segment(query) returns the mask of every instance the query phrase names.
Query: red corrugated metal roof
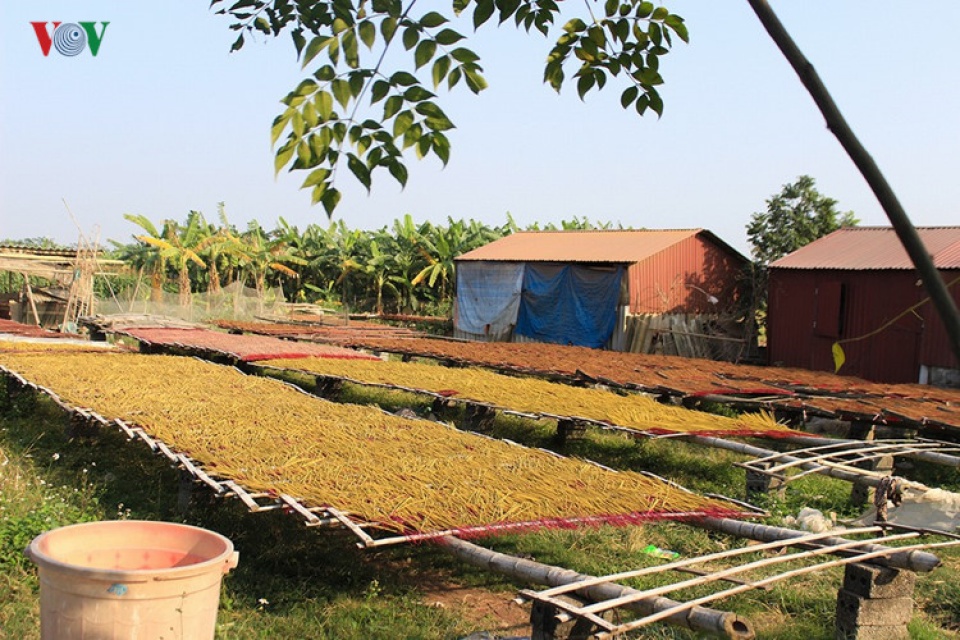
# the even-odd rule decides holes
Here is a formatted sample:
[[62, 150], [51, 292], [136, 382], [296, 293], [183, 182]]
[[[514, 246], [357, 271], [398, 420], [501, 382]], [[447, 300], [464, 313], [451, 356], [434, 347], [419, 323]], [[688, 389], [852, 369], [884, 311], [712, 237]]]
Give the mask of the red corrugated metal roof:
[[462, 255], [457, 259], [463, 261], [581, 262], [600, 263], [635, 263], [655, 255], [688, 238], [700, 234], [706, 235], [710, 240], [745, 260], [739, 253], [710, 232], [702, 229], [681, 230], [597, 230], [575, 231], [529, 231], [517, 232]]
[[[770, 268], [801, 269], [884, 270], [915, 269], [892, 227], [850, 227], [838, 230], [807, 245], [771, 264]], [[960, 227], [918, 227], [918, 235], [933, 258], [935, 266], [940, 269], [960, 269]]]

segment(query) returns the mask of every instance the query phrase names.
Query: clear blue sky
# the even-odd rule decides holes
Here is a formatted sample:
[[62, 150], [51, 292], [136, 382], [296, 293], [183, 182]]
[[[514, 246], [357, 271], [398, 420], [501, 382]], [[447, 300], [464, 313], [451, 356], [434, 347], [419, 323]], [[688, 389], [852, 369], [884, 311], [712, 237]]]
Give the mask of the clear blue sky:
[[[464, 90], [441, 94], [441, 104], [459, 128], [451, 132], [452, 157], [445, 170], [436, 159], [410, 160], [411, 178], [404, 192], [387, 174], [375, 177], [372, 196], [353, 183], [343, 182], [344, 199], [336, 214], [354, 228], [376, 229], [409, 212], [417, 221], [471, 218], [501, 225], [508, 210], [520, 224], [557, 222], [577, 216], [648, 228], [707, 228], [747, 253], [746, 223], [782, 185], [805, 173], [814, 176], [821, 191], [868, 224], [888, 224], [877, 203], [745, 1], [698, 1], [667, 4], [687, 20], [692, 44], [680, 46], [663, 61], [665, 112], [661, 120], [623, 111], [613, 86], [580, 102], [572, 86], [559, 96], [541, 82], [542, 63], [551, 43], [539, 37], [488, 25], [467, 44], [481, 55], [491, 89], [477, 97]], [[302, 77], [290, 37], [249, 43], [238, 54], [227, 53], [235, 36], [224, 17], [209, 12], [206, 0], [36, 0], [5, 3], [0, 30], [0, 238], [51, 237], [63, 243], [77, 242], [78, 230], [64, 207], [65, 198], [85, 235], [127, 241], [137, 228], [123, 219], [124, 212], [181, 220], [194, 208], [216, 221], [216, 203], [225, 200], [230, 221], [241, 227], [254, 218], [270, 229], [280, 216], [301, 228], [312, 222], [327, 224], [323, 209], [309, 206], [309, 192], [298, 190], [302, 175], [274, 177], [268, 131], [281, 99]], [[960, 3], [950, 0], [911, 3], [807, 1], [773, 2], [775, 10], [812, 61], [858, 135], [884, 171], [916, 225], [960, 224], [960, 37]], [[42, 55], [30, 21], [110, 21], [98, 55]], [[423, 11], [450, 3], [420, 2]], [[569, 11], [580, 12], [582, 5], [571, 0]]]

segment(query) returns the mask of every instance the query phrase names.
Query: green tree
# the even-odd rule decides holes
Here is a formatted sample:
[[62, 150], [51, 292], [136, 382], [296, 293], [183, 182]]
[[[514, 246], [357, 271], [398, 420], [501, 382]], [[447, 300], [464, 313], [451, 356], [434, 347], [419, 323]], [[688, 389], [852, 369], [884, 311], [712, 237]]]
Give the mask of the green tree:
[[813, 241], [845, 226], [856, 226], [859, 222], [852, 212], [838, 212], [837, 201], [821, 194], [815, 187], [814, 178], [803, 174], [795, 182], [784, 185], [780, 193], [768, 199], [766, 211], [754, 213], [747, 227], [747, 235], [752, 247], [753, 256], [759, 265], [763, 267]]
[[754, 213], [747, 227], [747, 235], [752, 247], [754, 260], [742, 277], [745, 294], [742, 299], [741, 310], [746, 323], [746, 330], [749, 335], [762, 334], [766, 323], [766, 313], [768, 297], [768, 264], [844, 226], [856, 226], [859, 221], [852, 212], [840, 212], [837, 208], [837, 201], [823, 195], [816, 189], [814, 178], [802, 174], [795, 182], [785, 184], [780, 192], [766, 201], [767, 211]]
[[162, 301], [163, 286], [165, 282], [168, 262], [167, 242], [162, 239], [168, 235], [167, 225], [169, 221], [165, 222], [164, 228], [159, 231], [153, 222], [141, 214], [124, 214], [124, 218], [142, 228], [147, 233], [133, 236], [139, 243], [120, 248], [121, 259], [127, 260], [142, 274], [146, 271], [151, 277], [151, 301], [156, 302]]
[[682, 18], [645, 0], [608, 0], [604, 2], [560, 3], [555, 0], [453, 0], [446, 15], [434, 9], [422, 13], [414, 0], [212, 0], [211, 7], [234, 18], [231, 28], [240, 32], [232, 50], [240, 50], [247, 38], [258, 32], [272, 37], [289, 32], [303, 66], [313, 72], [281, 101], [286, 107], [274, 121], [271, 132], [273, 144], [284, 138], [275, 154], [275, 170], [304, 171], [304, 185], [330, 216], [342, 197], [334, 182], [344, 167], [369, 191], [375, 174], [384, 170], [403, 186], [408, 176], [403, 154], [410, 150], [420, 159], [431, 153], [446, 165], [450, 154], [450, 142], [444, 133], [455, 126], [437, 102], [434, 90], [464, 86], [475, 95], [487, 87], [478, 55], [463, 45], [466, 37], [453, 28], [458, 18], [478, 29], [495, 17], [498, 24], [509, 22], [528, 32], [535, 30], [546, 36], [558, 18], [568, 17], [546, 61], [543, 80], [559, 92], [571, 72], [580, 98], [615, 78], [626, 84], [619, 97], [622, 107], [662, 114], [660, 58], [671, 50], [674, 35], [684, 41], [689, 37]]

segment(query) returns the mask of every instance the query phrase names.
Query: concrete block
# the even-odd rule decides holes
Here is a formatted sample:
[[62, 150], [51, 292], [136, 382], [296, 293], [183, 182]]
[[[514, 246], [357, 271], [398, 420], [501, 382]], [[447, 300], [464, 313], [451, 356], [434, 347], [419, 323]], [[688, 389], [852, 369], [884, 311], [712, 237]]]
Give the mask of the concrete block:
[[[752, 494], [764, 494], [772, 491], [777, 492], [785, 490], [785, 484], [782, 479], [749, 469], [746, 470], [746, 491], [748, 496]], [[768, 464], [763, 466], [772, 466]]]
[[[534, 601], [531, 611], [531, 640], [587, 640], [602, 630], [588, 620], [577, 617], [561, 623], [556, 617], [560, 609], [543, 602]], [[578, 599], [567, 596], [561, 596], [560, 599], [582, 606], [584, 603]], [[615, 611], [606, 611], [598, 615], [606, 620], [611, 621], [615, 615]]]
[[910, 635], [906, 625], [871, 626], [871, 625], [845, 627], [838, 622], [835, 636], [837, 640], [910, 640]]
[[585, 423], [572, 420], [562, 419], [558, 421], [556, 436], [556, 440], [557, 444], [562, 445], [572, 441], [581, 440], [585, 437], [586, 427]]
[[905, 625], [912, 619], [914, 603], [913, 599], [900, 597], [896, 598], [872, 599], [862, 597], [841, 588], [838, 593], [836, 614], [838, 627], [849, 628], [864, 626], [882, 626]]
[[912, 598], [916, 583], [916, 573], [906, 570], [900, 570], [863, 563], [855, 563], [846, 566], [843, 585], [843, 590], [855, 595], [865, 598], [877, 599], [896, 598]]

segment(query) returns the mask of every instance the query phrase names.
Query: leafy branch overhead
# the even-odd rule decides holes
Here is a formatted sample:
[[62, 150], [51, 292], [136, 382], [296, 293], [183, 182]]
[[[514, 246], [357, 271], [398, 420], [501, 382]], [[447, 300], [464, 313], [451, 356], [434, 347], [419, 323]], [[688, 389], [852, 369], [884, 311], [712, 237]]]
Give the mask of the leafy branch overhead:
[[[451, 25], [470, 19], [475, 30], [495, 19], [501, 25], [510, 21], [517, 27], [547, 35], [563, 13], [555, 0], [452, 0], [449, 14], [418, 11], [416, 0], [268, 0], [212, 0], [211, 6], [236, 20], [230, 27], [240, 33], [231, 50], [236, 51], [256, 32], [272, 37], [289, 32], [303, 67], [312, 73], [281, 101], [286, 107], [273, 123], [270, 136], [275, 147], [275, 170], [305, 171], [303, 187], [312, 189], [312, 199], [331, 215], [342, 196], [334, 185], [343, 165], [369, 192], [375, 172], [385, 170], [403, 187], [409, 177], [403, 154], [412, 150], [419, 159], [433, 154], [445, 165], [449, 160], [450, 142], [445, 132], [455, 127], [438, 103], [435, 91], [463, 86], [475, 94], [488, 87], [478, 55], [462, 44], [467, 38]], [[548, 56], [543, 80], [559, 92], [570, 73], [581, 99], [592, 89], [602, 89], [611, 77], [623, 79], [627, 86], [620, 95], [621, 105], [643, 114], [648, 110], [662, 115], [663, 103], [656, 87], [662, 83], [658, 59], [670, 51], [674, 35], [687, 42], [688, 34], [683, 19], [650, 2], [634, 0], [583, 1], [584, 16], [568, 19]]]

